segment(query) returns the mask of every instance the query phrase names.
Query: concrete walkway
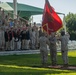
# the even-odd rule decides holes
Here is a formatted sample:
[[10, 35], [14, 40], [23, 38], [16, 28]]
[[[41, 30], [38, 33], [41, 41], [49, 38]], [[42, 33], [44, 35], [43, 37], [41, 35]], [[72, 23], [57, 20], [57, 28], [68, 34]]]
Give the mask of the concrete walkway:
[[1, 57], [3, 55], [15, 55], [28, 54], [36, 54], [40, 53], [40, 50], [17, 50], [13, 51], [1, 51], [0, 53]]

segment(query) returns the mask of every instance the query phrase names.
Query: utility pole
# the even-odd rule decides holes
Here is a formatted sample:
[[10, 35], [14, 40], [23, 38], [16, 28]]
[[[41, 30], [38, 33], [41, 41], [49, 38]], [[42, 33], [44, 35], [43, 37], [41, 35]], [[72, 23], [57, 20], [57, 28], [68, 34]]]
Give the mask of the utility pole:
[[63, 22], [65, 33], [67, 32], [66, 27], [65, 17], [65, 13], [64, 15]]

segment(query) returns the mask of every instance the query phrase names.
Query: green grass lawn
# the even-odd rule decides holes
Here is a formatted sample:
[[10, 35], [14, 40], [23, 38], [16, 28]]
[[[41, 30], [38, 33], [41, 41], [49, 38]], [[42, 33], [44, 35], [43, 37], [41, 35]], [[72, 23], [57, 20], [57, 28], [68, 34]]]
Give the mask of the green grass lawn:
[[[58, 69], [44, 68], [39, 68], [34, 66], [41, 66], [40, 57], [40, 55], [38, 54], [26, 54], [24, 55], [14, 55], [4, 56], [0, 56], [0, 75], [76, 75], [76, 71], [74, 70], [62, 70]], [[68, 53], [69, 61], [69, 65], [75, 65], [76, 67], [76, 51], [71, 51]], [[64, 64], [62, 62], [61, 53], [58, 53], [58, 64]], [[50, 57], [48, 54], [49, 59], [48, 57], [48, 65], [52, 64], [51, 63]]]

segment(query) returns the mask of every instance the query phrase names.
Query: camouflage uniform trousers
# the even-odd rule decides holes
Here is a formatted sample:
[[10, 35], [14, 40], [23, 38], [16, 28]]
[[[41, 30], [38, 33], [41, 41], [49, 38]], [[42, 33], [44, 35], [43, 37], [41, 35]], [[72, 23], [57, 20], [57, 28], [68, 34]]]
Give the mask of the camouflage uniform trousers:
[[61, 48], [61, 50], [63, 62], [64, 66], [66, 64], [68, 64], [68, 47], [67, 46], [63, 48]]
[[46, 49], [40, 49], [41, 59], [41, 61], [43, 65], [46, 64], [47, 64], [48, 56], [48, 50]]
[[50, 45], [50, 53], [51, 61], [52, 65], [57, 65], [57, 51], [56, 46]]

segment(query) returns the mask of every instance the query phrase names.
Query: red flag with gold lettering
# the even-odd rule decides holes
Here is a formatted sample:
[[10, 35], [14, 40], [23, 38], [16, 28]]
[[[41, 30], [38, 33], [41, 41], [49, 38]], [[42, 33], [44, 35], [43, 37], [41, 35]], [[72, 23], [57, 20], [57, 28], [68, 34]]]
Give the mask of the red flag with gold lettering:
[[54, 10], [54, 8], [49, 4], [48, 0], [46, 0], [43, 14], [42, 23], [43, 30], [44, 30], [49, 34], [51, 34], [51, 32], [55, 32], [59, 30], [62, 26], [62, 22], [60, 18]]

